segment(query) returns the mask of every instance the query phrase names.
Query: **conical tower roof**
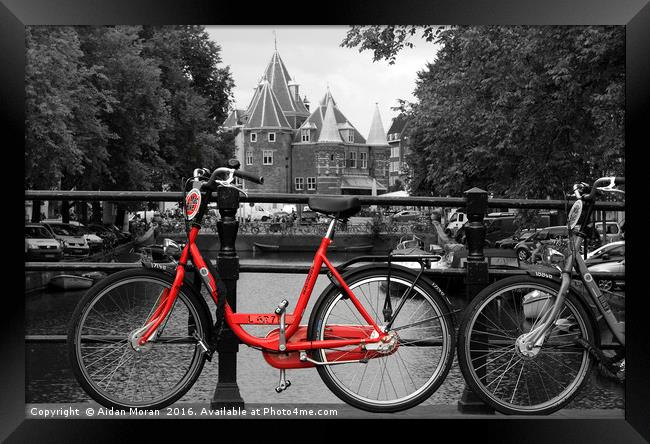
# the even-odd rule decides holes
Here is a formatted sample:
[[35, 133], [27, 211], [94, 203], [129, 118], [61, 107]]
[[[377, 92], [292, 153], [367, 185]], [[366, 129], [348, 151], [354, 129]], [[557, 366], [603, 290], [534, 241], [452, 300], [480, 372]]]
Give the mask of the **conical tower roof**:
[[268, 81], [263, 80], [254, 97], [254, 100], [249, 108], [248, 113], [249, 117], [244, 128], [267, 128], [272, 129], [291, 128], [282, 110], [278, 100]]
[[296, 99], [289, 89], [289, 85], [292, 80], [277, 50], [275, 50], [264, 72], [263, 76], [270, 84], [272, 89], [275, 94], [283, 112], [292, 115], [302, 115], [307, 116], [309, 113], [299, 97]]
[[[315, 129], [312, 140], [318, 142], [325, 127], [325, 117], [327, 113], [327, 108], [331, 103], [335, 125], [329, 124], [330, 128], [335, 127], [341, 140], [340, 131], [353, 129], [354, 133], [354, 144], [365, 144], [365, 139], [358, 131], [348, 120], [338, 107], [328, 87], [327, 94], [318, 102], [318, 106], [315, 106], [307, 120], [301, 125], [300, 129]], [[299, 131], [294, 138], [294, 143], [301, 143], [301, 136]], [[329, 138], [335, 139], [331, 136], [326, 137]], [[346, 144], [351, 143], [343, 141]]]
[[380, 116], [378, 104], [377, 103], [371, 124], [367, 140], [367, 144], [375, 146], [388, 146], [386, 136]]
[[341, 143], [342, 141], [338, 128], [334, 112], [334, 103], [332, 99], [327, 102], [327, 107], [323, 119], [322, 128], [319, 135], [318, 142], [334, 142]]
[[335, 108], [337, 106], [336, 102], [335, 102], [328, 86], [327, 89], [326, 93], [319, 103], [319, 106], [327, 106], [328, 102], [332, 101]]

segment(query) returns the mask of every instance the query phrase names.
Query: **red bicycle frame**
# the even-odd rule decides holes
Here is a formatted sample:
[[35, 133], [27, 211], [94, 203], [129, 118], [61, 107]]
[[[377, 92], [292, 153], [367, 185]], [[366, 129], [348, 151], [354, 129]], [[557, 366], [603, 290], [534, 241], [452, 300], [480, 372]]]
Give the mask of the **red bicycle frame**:
[[[326, 235], [322, 240], [316, 253], [300, 295], [294, 313], [285, 315], [287, 327], [285, 334], [287, 340], [285, 352], [294, 351], [342, 347], [380, 342], [386, 335], [368, 313], [350, 289], [340, 274], [326, 257], [327, 249], [331, 242], [331, 235], [335, 222], [334, 218]], [[348, 328], [351, 339], [330, 339], [315, 341], [287, 341], [296, 333], [323, 264], [327, 267], [344, 292], [368, 324], [369, 329]], [[182, 251], [171, 289], [164, 291], [155, 310], [143, 327], [146, 330], [139, 340], [140, 346], [148, 341], [163, 322], [173, 306], [174, 302], [183, 283], [185, 275], [185, 269], [190, 258], [206, 284], [213, 300], [217, 304], [219, 296], [217, 292], [215, 279], [210, 272], [196, 244], [196, 239], [201, 227], [193, 225], [189, 233], [188, 242]], [[273, 313], [234, 313], [226, 300], [225, 302], [224, 317], [230, 328], [241, 341], [247, 345], [279, 352], [279, 337], [260, 337], [254, 336], [245, 331], [242, 325], [279, 325], [281, 317]], [[376, 332], [376, 337], [370, 337], [372, 332]]]

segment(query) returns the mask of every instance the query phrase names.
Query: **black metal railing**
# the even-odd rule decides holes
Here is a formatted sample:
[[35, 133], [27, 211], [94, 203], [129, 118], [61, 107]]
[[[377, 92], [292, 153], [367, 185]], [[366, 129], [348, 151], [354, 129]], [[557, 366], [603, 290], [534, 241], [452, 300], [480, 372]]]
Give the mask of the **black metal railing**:
[[[486, 191], [474, 187], [465, 193], [465, 197], [405, 197], [358, 196], [361, 205], [425, 207], [464, 207], [468, 217], [466, 229], [468, 255], [465, 268], [447, 269], [429, 269], [424, 272], [429, 276], [464, 278], [466, 287], [466, 297], [469, 302], [491, 279], [527, 273], [527, 270], [489, 268], [483, 251], [486, 230], [483, 218], [488, 208], [549, 209], [565, 210], [571, 202], [556, 200], [502, 199], [489, 199]], [[221, 246], [216, 259], [221, 277], [226, 285], [228, 302], [236, 311], [237, 293], [236, 288], [240, 273], [307, 273], [310, 267], [298, 265], [278, 265], [240, 264], [235, 245], [239, 223], [234, 216], [241, 202], [307, 204], [310, 196], [302, 194], [271, 194], [251, 193], [245, 198], [234, 189], [220, 188], [213, 197], [218, 206], [221, 218], [216, 224]], [[102, 201], [125, 202], [139, 201], [154, 202], [181, 202], [184, 195], [180, 192], [125, 191], [63, 191], [29, 190], [25, 192], [25, 201], [64, 201], [64, 209], [69, 208], [69, 201]], [[235, 335], [226, 327], [217, 350], [219, 354], [219, 378], [211, 404], [213, 408], [243, 406], [244, 402], [240, 395], [236, 375], [236, 355], [239, 343]], [[61, 263], [29, 262], [25, 264], [26, 271], [86, 270], [101, 271], [114, 271], [140, 267], [140, 263], [107, 263], [67, 262]], [[459, 403], [459, 410], [467, 412], [485, 412], [487, 407], [466, 388]], [[66, 340], [61, 336], [48, 336], [30, 335], [25, 338], [30, 342], [56, 343]], [[597, 202], [594, 209], [624, 211], [626, 206], [620, 202]], [[624, 279], [624, 274], [602, 273], [592, 273], [595, 278]], [[385, 256], [357, 257], [357, 261], [375, 261], [386, 260]], [[194, 285], [200, 287], [201, 279], [194, 275]]]

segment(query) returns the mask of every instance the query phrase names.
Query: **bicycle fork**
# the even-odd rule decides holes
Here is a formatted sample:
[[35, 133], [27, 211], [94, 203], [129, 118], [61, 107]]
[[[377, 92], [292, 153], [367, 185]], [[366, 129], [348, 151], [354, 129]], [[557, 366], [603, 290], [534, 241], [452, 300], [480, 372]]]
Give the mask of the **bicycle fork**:
[[547, 335], [555, 324], [559, 314], [560, 309], [564, 303], [571, 281], [571, 272], [562, 271], [562, 281], [559, 292], [552, 307], [546, 308], [538, 324], [527, 333], [522, 334], [516, 341], [516, 346], [521, 354], [528, 357], [532, 357], [537, 355], [543, 345]]

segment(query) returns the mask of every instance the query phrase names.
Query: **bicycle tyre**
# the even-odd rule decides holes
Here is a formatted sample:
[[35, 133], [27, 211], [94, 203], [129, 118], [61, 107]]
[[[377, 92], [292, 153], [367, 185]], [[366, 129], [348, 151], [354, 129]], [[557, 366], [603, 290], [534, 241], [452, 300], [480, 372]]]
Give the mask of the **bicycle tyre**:
[[[421, 309], [413, 310], [412, 306], [421, 306], [428, 301], [437, 318], [428, 325], [427, 318], [415, 327], [400, 331], [399, 348], [392, 354], [377, 358], [371, 358], [364, 364], [321, 365], [316, 367], [321, 378], [330, 390], [340, 399], [353, 406], [370, 412], [383, 413], [402, 411], [420, 404], [432, 395], [444, 381], [452, 365], [455, 348], [454, 343], [455, 332], [450, 308], [441, 291], [435, 288], [426, 279], [421, 278], [414, 288], [414, 296], [408, 297], [412, 302], [417, 294], [421, 301], [411, 304], [408, 300], [398, 315], [394, 328], [398, 329], [405, 318], [399, 318], [411, 313], [411, 317]], [[345, 377], [339, 369], [350, 366], [357, 366], [356, 375], [360, 370], [360, 366], [366, 366], [360, 379], [359, 388], [367, 372], [372, 366], [376, 374], [373, 384], [377, 377], [381, 359], [385, 359], [378, 391], [380, 393], [386, 368], [391, 364], [395, 378], [391, 378], [389, 369], [387, 375], [395, 395], [396, 399], [388, 399], [389, 389], [386, 381], [386, 400], [371, 399], [369, 394], [363, 395], [361, 388], [357, 394], [343, 382]], [[388, 267], [380, 268], [372, 266], [353, 271], [344, 277], [347, 283], [372, 317], [382, 326], [383, 317], [378, 320], [382, 302], [381, 297], [377, 302], [376, 309], [372, 308], [372, 294], [368, 297], [361, 285], [383, 282], [387, 275]], [[313, 310], [309, 323], [309, 336], [311, 340], [319, 340], [325, 338], [325, 330], [329, 320], [338, 303], [350, 300], [343, 297], [338, 287], [331, 285], [320, 296]], [[414, 274], [399, 267], [391, 267], [391, 290], [396, 289], [397, 293], [415, 280]], [[439, 353], [435, 345], [419, 345], [415, 342], [434, 342], [433, 337], [408, 341], [409, 335], [417, 334], [419, 328], [424, 335], [440, 331], [440, 342], [439, 359], [435, 362], [435, 355]], [[407, 389], [404, 373], [410, 378], [414, 391], [399, 398], [395, 384], [396, 376], [401, 376], [405, 394]], [[327, 350], [322, 349], [311, 352], [317, 361], [325, 362], [327, 358]], [[405, 360], [400, 353], [406, 347], [409, 360]], [[415, 383], [414, 379], [425, 381], [420, 385]], [[394, 299], [392, 307], [396, 307], [398, 299]], [[411, 375], [410, 369], [416, 370]], [[426, 372], [431, 369], [431, 376]], [[395, 359], [388, 361], [393, 355]], [[373, 391], [372, 385], [369, 391]]]
[[[593, 366], [593, 358], [584, 347], [571, 340], [571, 336], [581, 337], [598, 347], [599, 341], [593, 318], [575, 293], [570, 289], [559, 314], [559, 318], [538, 354], [533, 357], [524, 357], [515, 348], [515, 339], [525, 330], [515, 330], [511, 336], [507, 336], [516, 325], [518, 329], [527, 323], [517, 324], [520, 319], [526, 318], [526, 310], [532, 310], [533, 305], [518, 310], [518, 303], [508, 304], [508, 296], [497, 299], [503, 295], [509, 295], [515, 302], [524, 291], [528, 295], [535, 290], [539, 290], [539, 294], [558, 295], [560, 284], [554, 281], [526, 276], [515, 276], [497, 281], [481, 291], [466, 309], [459, 328], [457, 347], [458, 361], [466, 383], [485, 403], [504, 414], [530, 415], [544, 415], [552, 413], [567, 405], [579, 392], [587, 380]], [[498, 392], [502, 382], [511, 383], [515, 376], [506, 379], [505, 374], [511, 369], [519, 372], [509, 401]], [[523, 374], [529, 406], [518, 405], [514, 400], [523, 399], [523, 390], [516, 396], [517, 389]], [[473, 357], [471, 347], [472, 343], [485, 348], [485, 355], [497, 355], [492, 360], [480, 358], [475, 345]], [[543, 373], [553, 380], [559, 394], [550, 397], [548, 390], [553, 389], [552, 384], [544, 384]], [[575, 378], [566, 371], [568, 359], [579, 365]], [[534, 404], [531, 400], [541, 396], [540, 386], [550, 399]], [[489, 323], [482, 324], [485, 331], [475, 329], [482, 314]], [[505, 367], [501, 376], [495, 376], [488, 382], [489, 375]], [[543, 357], [553, 360], [552, 366], [544, 367]], [[490, 341], [501, 346], [490, 351]], [[490, 312], [489, 307], [494, 301], [498, 309]], [[481, 364], [474, 368], [474, 361], [485, 359]], [[485, 367], [484, 376], [477, 373], [480, 367]], [[494, 391], [488, 387], [497, 381]], [[561, 383], [563, 378], [567, 379], [565, 388]], [[495, 332], [490, 333], [491, 326], [497, 327]], [[536, 320], [531, 322], [529, 317], [529, 325], [535, 325]], [[522, 361], [521, 370], [517, 365]], [[498, 316], [489, 316], [498, 312]], [[512, 365], [515, 356], [517, 361]]]
[[[137, 303], [124, 298], [130, 291], [120, 289], [131, 282], [135, 285], [133, 295], [135, 302], [137, 285], [160, 284], [162, 288], [170, 288], [174, 278], [162, 271], [147, 269], [133, 269], [118, 272], [106, 278], [91, 288], [80, 300], [72, 316], [68, 329], [67, 343], [69, 360], [75, 377], [86, 393], [103, 406], [119, 409], [162, 409], [180, 398], [192, 387], [202, 370], [206, 357], [196, 340], [190, 339], [195, 331], [205, 342], [211, 333], [211, 317], [205, 300], [186, 285], [182, 287], [163, 327], [159, 338], [145, 351], [137, 352], [129, 344], [128, 335], [123, 332], [143, 325], [143, 321]], [[111, 334], [106, 336], [92, 335], [94, 341], [99, 344], [91, 354], [99, 354], [104, 343], [108, 343], [105, 354], [98, 361], [124, 348], [117, 365], [104, 389], [93, 373], [89, 370], [93, 362], [87, 362], [90, 354], [84, 352], [82, 337], [85, 331], [106, 331], [106, 327], [113, 324], [99, 311], [109, 300], [123, 312], [117, 317]], [[174, 357], [180, 356], [179, 349], [186, 350], [190, 358], [187, 370], [169, 390], [158, 397], [139, 401], [127, 398], [141, 394], [137, 381], [129, 388], [134, 375], [137, 379], [141, 376], [147, 384], [156, 383], [164, 388], [158, 375], [150, 373], [159, 369], [164, 377], [178, 371], [184, 372], [181, 363], [160, 357], [162, 352], [166, 356], [173, 346]], [[112, 379], [118, 374], [118, 382], [124, 382], [126, 368], [121, 360], [127, 361], [131, 355], [135, 356], [128, 378], [122, 389], [122, 398], [108, 391]], [[188, 338], [185, 343], [172, 344], [173, 339], [166, 342], [162, 341], [167, 330], [182, 331]], [[140, 370], [141, 359], [152, 361], [151, 369]], [[92, 324], [91, 312], [99, 313], [100, 323]], [[138, 317], [139, 323], [125, 325], [130, 317]], [[137, 292], [137, 298], [141, 298], [146, 291]], [[120, 366], [125, 368], [118, 372]], [[121, 310], [125, 304], [127, 309]]]

